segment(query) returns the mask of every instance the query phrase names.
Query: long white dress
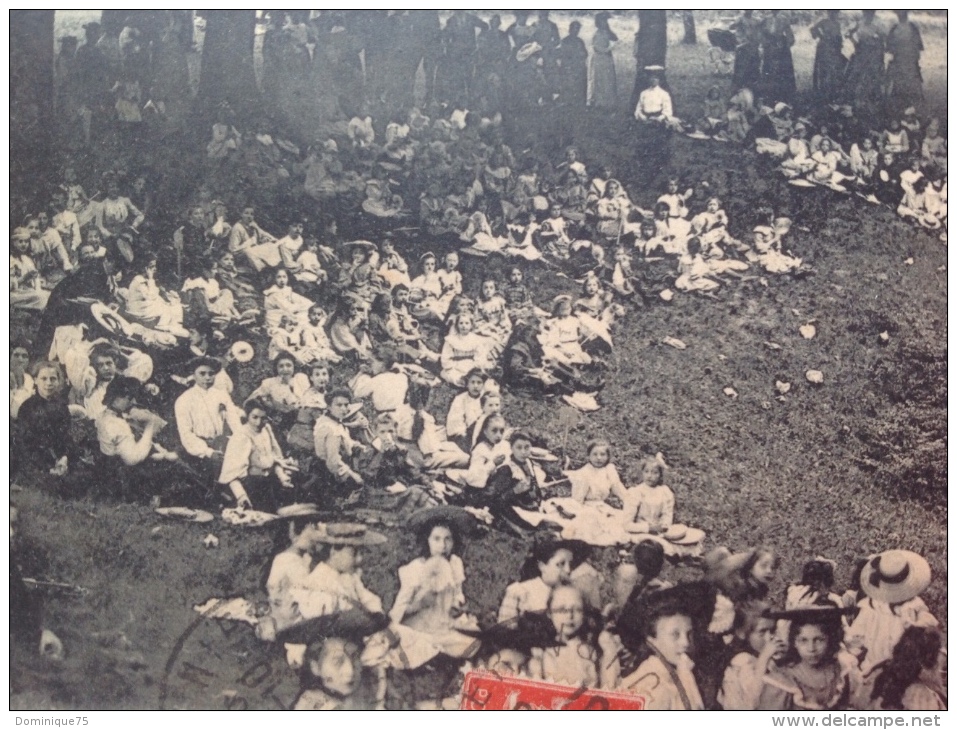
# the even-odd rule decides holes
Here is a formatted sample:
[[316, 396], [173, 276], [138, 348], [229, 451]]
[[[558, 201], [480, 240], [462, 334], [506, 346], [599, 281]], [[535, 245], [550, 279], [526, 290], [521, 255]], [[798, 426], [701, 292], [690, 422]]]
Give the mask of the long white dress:
[[463, 587], [465, 579], [464, 566], [460, 557], [453, 555], [447, 559], [440, 556], [427, 558], [419, 557], [398, 569], [400, 587], [389, 615], [394, 623], [411, 629], [414, 633], [403, 636], [402, 646], [406, 653], [413, 652], [409, 658], [411, 666], [418, 666], [427, 655], [429, 659], [439, 653], [458, 658], [470, 657], [478, 649], [478, 642], [472, 637], [460, 633], [457, 629], [477, 629], [477, 619], [467, 614], [452, 615], [466, 605]]

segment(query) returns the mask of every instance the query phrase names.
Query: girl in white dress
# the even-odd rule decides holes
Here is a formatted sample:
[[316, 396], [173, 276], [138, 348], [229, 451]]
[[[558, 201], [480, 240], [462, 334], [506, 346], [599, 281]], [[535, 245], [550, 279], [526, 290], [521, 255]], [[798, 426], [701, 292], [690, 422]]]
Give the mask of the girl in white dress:
[[271, 411], [281, 413], [290, 413], [298, 410], [303, 396], [310, 388], [310, 380], [305, 374], [296, 372], [296, 359], [290, 352], [280, 352], [273, 363], [275, 375], [264, 379], [258, 387], [249, 397], [261, 400]]
[[157, 269], [157, 261], [155, 257], [148, 257], [141, 272], [134, 277], [130, 283], [126, 300], [126, 316], [130, 319], [150, 327], [167, 331], [182, 337], [187, 337], [188, 333], [182, 326], [184, 312], [177, 293], [162, 291], [154, 280]]
[[453, 386], [462, 387], [467, 374], [476, 368], [485, 372], [495, 365], [491, 355], [495, 343], [491, 338], [483, 336], [474, 331], [474, 316], [468, 312], [462, 312], [454, 319], [451, 330], [445, 338], [440, 357], [442, 379]]
[[782, 657], [787, 647], [785, 641], [775, 634], [776, 621], [766, 615], [769, 609], [768, 603], [754, 602], [737, 609], [735, 635], [730, 648], [735, 652], [724, 673], [717, 700], [724, 710], [756, 710], [763, 685], [764, 675], [775, 667], [774, 659]]
[[405, 651], [414, 653], [409, 658], [411, 666], [420, 666], [425, 656], [434, 656], [439, 653], [458, 658], [464, 658], [473, 655], [479, 646], [473, 638], [461, 633], [457, 629], [477, 630], [476, 619], [465, 611], [466, 601], [463, 589], [465, 580], [464, 564], [458, 553], [462, 548], [462, 532], [472, 518], [462, 510], [454, 508], [437, 508], [413, 516], [411, 521], [416, 530], [417, 542], [420, 548], [420, 556], [398, 569], [399, 589], [389, 616], [394, 623], [412, 630], [411, 636], [404, 632], [402, 644]]
[[572, 314], [572, 304], [571, 297], [567, 295], [560, 295], [554, 299], [551, 317], [544, 322], [542, 333], [539, 337], [546, 357], [568, 365], [590, 364], [593, 360], [582, 348], [582, 331], [579, 319]]
[[482, 281], [481, 294], [476, 306], [476, 314], [478, 321], [477, 332], [494, 340], [497, 349], [500, 353], [508, 341], [512, 328], [511, 321], [508, 315], [505, 299], [497, 293], [497, 287], [494, 279], [489, 278]]
[[510, 445], [504, 437], [507, 428], [505, 420], [501, 415], [495, 414], [485, 419], [480, 437], [471, 452], [468, 467], [464, 469], [449, 469], [446, 473], [447, 477], [453, 481], [477, 489], [485, 489], [489, 479], [499, 466], [505, 462], [510, 454]]
[[443, 293], [442, 281], [436, 270], [436, 257], [430, 251], [420, 256], [420, 265], [423, 273], [411, 280], [411, 289], [412, 299], [417, 303], [411, 312], [417, 319], [430, 318], [444, 319], [447, 311], [448, 302], [439, 303]]
[[611, 463], [610, 444], [604, 440], [593, 440], [587, 446], [587, 463], [579, 469], [564, 472], [571, 482], [572, 498], [584, 504], [604, 505], [609, 497], [613, 495], [624, 504], [627, 498], [626, 491], [615, 465]]

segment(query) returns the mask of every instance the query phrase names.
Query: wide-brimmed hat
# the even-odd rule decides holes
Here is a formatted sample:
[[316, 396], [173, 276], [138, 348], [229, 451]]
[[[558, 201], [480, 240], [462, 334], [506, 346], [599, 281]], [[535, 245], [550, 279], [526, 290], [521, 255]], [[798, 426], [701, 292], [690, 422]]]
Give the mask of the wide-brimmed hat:
[[407, 525], [413, 532], [427, 534], [431, 532], [432, 528], [439, 524], [450, 524], [462, 536], [467, 536], [473, 533], [477, 525], [475, 518], [467, 511], [460, 507], [445, 505], [441, 505], [418, 510], [408, 518]]
[[318, 505], [314, 503], [295, 503], [279, 508], [276, 513], [277, 517], [284, 519], [293, 519], [303, 517], [309, 517], [321, 515]]
[[590, 412], [598, 410], [600, 407], [593, 393], [586, 393], [577, 391], [570, 395], [563, 395], [562, 398], [566, 403], [584, 412]]
[[284, 643], [295, 644], [308, 644], [314, 641], [332, 637], [352, 639], [357, 641], [383, 630], [389, 625], [389, 617], [382, 613], [370, 613], [360, 608], [353, 608], [309, 619], [277, 633], [277, 640]]
[[245, 341], [236, 341], [231, 347], [229, 352], [233, 359], [240, 363], [245, 363], [250, 361], [253, 359], [255, 352], [253, 346], [249, 343]]
[[124, 321], [108, 307], [99, 301], [90, 306], [91, 313], [95, 320], [106, 330], [115, 335], [124, 335]]
[[341, 546], [371, 546], [383, 544], [387, 541], [386, 536], [368, 529], [365, 525], [358, 523], [330, 523], [319, 525], [316, 541], [325, 544]]
[[702, 529], [676, 524], [670, 527], [662, 536], [665, 540], [676, 545], [681, 545], [685, 546], [698, 544], [705, 538], [706, 534]]
[[839, 621], [843, 615], [853, 610], [844, 608], [831, 604], [811, 605], [785, 610], [768, 612], [767, 617], [775, 620], [779, 619], [802, 622], [807, 621], [816, 622]]
[[574, 539], [561, 539], [545, 534], [536, 539], [531, 549], [531, 556], [536, 559], [540, 556], [548, 553], [552, 554], [561, 549], [568, 550], [572, 556], [572, 569], [576, 567], [585, 561], [591, 552], [591, 548], [585, 541]]
[[931, 578], [931, 571], [928, 562], [920, 555], [911, 551], [895, 549], [883, 552], [871, 558], [861, 572], [860, 581], [862, 589], [871, 598], [893, 604], [905, 602], [921, 594], [929, 585]]
[[733, 574], [740, 572], [743, 568], [754, 555], [754, 550], [732, 553], [726, 547], [719, 547], [707, 554], [704, 558], [704, 577], [707, 581], [720, 583]]
[[[349, 250], [353, 248], [360, 248], [370, 252], [376, 249], [375, 245], [371, 242], [366, 240], [355, 240], [342, 244], [343, 250]], [[377, 181], [373, 180], [367, 182], [367, 185], [382, 185]]]
[[554, 647], [559, 645], [554, 627], [550, 619], [542, 612], [528, 612], [484, 629], [458, 629], [460, 633], [472, 637], [481, 642], [481, 651], [484, 656], [489, 656], [505, 649], [513, 649], [528, 655], [532, 649]]

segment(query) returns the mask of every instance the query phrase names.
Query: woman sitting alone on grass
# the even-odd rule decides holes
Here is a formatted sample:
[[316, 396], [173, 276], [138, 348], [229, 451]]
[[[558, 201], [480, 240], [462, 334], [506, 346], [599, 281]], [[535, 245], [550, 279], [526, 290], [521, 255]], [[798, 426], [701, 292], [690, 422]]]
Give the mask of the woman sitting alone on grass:
[[941, 228], [941, 221], [928, 209], [927, 192], [929, 185], [927, 178], [921, 177], [914, 182], [909, 188], [905, 188], [904, 195], [897, 209], [898, 214], [904, 219], [928, 230], [935, 230]]
[[560, 295], [554, 298], [551, 317], [544, 321], [540, 341], [545, 352], [545, 356], [567, 365], [583, 365], [592, 363], [592, 357], [582, 349], [583, 334], [580, 321], [572, 312], [572, 306], [571, 295]]

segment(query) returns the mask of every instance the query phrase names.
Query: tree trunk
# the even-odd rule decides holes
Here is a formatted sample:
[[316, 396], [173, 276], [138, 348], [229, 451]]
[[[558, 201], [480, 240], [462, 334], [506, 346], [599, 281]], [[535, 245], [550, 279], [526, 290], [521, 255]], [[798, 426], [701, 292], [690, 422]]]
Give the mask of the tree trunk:
[[206, 20], [206, 28], [203, 49], [199, 96], [204, 111], [209, 113], [226, 103], [232, 111], [231, 116], [237, 121], [244, 121], [259, 115], [260, 101], [254, 75], [254, 48], [256, 15], [255, 10], [201, 10]]
[[[636, 75], [629, 110], [633, 111], [636, 105], [641, 91], [648, 87], [649, 75], [644, 69], [649, 66], [666, 67], [667, 37], [667, 10], [638, 10], [639, 26], [635, 41]], [[664, 70], [656, 73], [660, 78], [662, 87], [668, 89], [667, 79]]]
[[684, 44], [693, 45], [697, 44], [696, 27], [693, 11], [691, 10], [684, 10], [682, 13], [682, 17], [685, 34], [682, 43]]
[[37, 193], [41, 180], [49, 177], [53, 159], [54, 101], [54, 10], [11, 10], [10, 15], [10, 141], [11, 187], [16, 193], [25, 196]]

